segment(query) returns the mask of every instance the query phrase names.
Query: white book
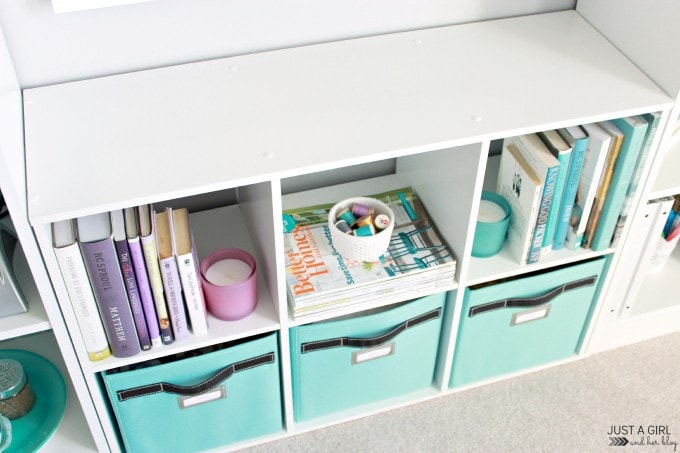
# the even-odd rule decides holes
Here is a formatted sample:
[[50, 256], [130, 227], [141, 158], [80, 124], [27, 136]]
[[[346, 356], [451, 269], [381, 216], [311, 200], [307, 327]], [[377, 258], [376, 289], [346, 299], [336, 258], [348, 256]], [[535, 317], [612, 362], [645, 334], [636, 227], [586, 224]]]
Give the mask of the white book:
[[207, 312], [201, 284], [197, 258], [190, 223], [188, 210], [184, 208], [172, 210], [172, 233], [173, 247], [185, 302], [185, 306], [189, 319], [192, 332], [196, 335], [205, 335], [208, 331], [208, 325]]
[[189, 337], [188, 324], [179, 273], [172, 245], [172, 209], [167, 207], [164, 211], [154, 212], [154, 230], [156, 233], [156, 244], [163, 286], [167, 304], [168, 313], [173, 334], [174, 340], [183, 340]]
[[510, 254], [521, 264], [526, 264], [532, 240], [537, 217], [542, 196], [543, 186], [541, 182], [532, 170], [528, 163], [511, 142], [505, 140], [501, 156], [496, 192], [507, 200], [511, 207], [511, 213], [506, 242]]
[[542, 250], [544, 238], [560, 167], [559, 161], [548, 149], [537, 134], [525, 134], [505, 140], [513, 143], [541, 184], [543, 189], [540, 196], [538, 212], [534, 229], [532, 241], [527, 259], [527, 264], [538, 262]]
[[603, 172], [611, 144], [612, 136], [595, 122], [581, 126], [586, 130], [590, 138], [583, 165], [580, 182], [577, 191], [570, 223], [565, 242], [566, 248], [575, 249], [580, 247]]
[[73, 219], [52, 223], [53, 245], [55, 254], [83, 340], [90, 361], [97, 361], [110, 356], [110, 349], [93, 292], [78, 243], [76, 239], [76, 229]]

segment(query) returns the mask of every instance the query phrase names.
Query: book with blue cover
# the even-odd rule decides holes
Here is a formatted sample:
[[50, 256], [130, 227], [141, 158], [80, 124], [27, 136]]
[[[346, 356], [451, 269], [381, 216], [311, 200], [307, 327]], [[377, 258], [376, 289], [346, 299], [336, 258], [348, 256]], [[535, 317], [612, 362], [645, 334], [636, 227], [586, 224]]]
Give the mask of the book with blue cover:
[[648, 124], [641, 116], [632, 116], [613, 120], [614, 124], [623, 132], [624, 138], [617, 158], [615, 162], [609, 189], [606, 196], [599, 221], [595, 230], [590, 248], [595, 251], [604, 250], [610, 246], [625, 196], [634, 171], [637, 160], [642, 148]]
[[578, 126], [561, 128], [558, 132], [572, 148], [572, 156], [570, 163], [562, 199], [560, 204], [558, 220], [553, 241], [553, 249], [558, 250], [564, 247], [567, 234], [571, 221], [572, 213], [577, 191], [581, 177], [585, 155], [588, 147], [589, 139], [588, 135], [582, 127]]
[[572, 154], [572, 148], [559, 134], [556, 130], [547, 130], [549, 131], [539, 132], [538, 134], [550, 151], [558, 160], [560, 166], [553, 196], [553, 199], [549, 213], [544, 236], [541, 254], [543, 255], [548, 253], [552, 250], [556, 227], [558, 223], [560, 207], [563, 195]]
[[628, 215], [632, 206], [632, 202], [635, 195], [644, 169], [654, 141], [661, 117], [661, 112], [652, 112], [641, 116], [649, 123], [642, 149], [638, 157], [633, 175], [629, 184], [612, 240], [611, 247], [615, 247], [621, 234]]

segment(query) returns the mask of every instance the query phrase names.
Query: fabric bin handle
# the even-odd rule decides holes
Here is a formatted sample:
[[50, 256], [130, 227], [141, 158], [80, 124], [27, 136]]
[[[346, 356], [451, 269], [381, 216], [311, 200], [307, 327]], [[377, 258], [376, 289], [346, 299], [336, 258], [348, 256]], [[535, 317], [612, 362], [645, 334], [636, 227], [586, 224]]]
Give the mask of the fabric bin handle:
[[212, 389], [230, 377], [235, 373], [266, 364], [274, 363], [274, 351], [260, 356], [231, 364], [221, 369], [212, 376], [201, 383], [191, 386], [182, 386], [164, 382], [155, 383], [119, 391], [117, 393], [120, 402], [133, 398], [162, 392], [185, 396], [193, 396], [198, 395]]
[[469, 308], [469, 318], [482, 313], [499, 309], [510, 308], [522, 308], [535, 307], [546, 303], [554, 299], [560, 295], [571, 290], [577, 289], [582, 287], [591, 286], [595, 283], [597, 276], [592, 276], [570, 282], [553, 289], [542, 295], [530, 298], [510, 298], [491, 302]]
[[440, 317], [442, 309], [437, 307], [437, 309], [410, 319], [404, 322], [383, 335], [367, 338], [355, 338], [345, 337], [308, 342], [301, 345], [301, 353], [306, 353], [326, 349], [341, 347], [367, 348], [379, 346], [391, 340], [404, 331], [415, 326]]

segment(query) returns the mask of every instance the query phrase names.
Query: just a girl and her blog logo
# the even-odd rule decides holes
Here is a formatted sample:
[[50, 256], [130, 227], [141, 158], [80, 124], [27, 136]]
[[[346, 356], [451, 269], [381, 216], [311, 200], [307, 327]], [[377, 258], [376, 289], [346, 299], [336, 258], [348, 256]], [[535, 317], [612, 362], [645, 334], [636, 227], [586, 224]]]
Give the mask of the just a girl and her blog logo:
[[668, 425], [611, 425], [607, 433], [610, 441], [609, 446], [622, 447], [634, 447], [638, 446], [662, 448], [667, 448], [673, 452], [677, 451], [678, 445], [678, 441], [673, 439], [671, 431]]

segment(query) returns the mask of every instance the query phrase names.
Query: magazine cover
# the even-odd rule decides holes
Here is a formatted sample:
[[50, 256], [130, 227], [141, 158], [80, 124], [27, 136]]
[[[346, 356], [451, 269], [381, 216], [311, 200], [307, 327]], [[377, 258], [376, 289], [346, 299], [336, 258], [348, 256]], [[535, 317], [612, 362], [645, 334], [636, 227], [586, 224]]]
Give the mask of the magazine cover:
[[284, 211], [285, 232], [284, 237], [286, 272], [288, 295], [293, 309], [324, 303], [335, 300], [351, 303], [353, 297], [364, 296], [385, 290], [385, 286], [421, 284], [428, 281], [441, 285], [442, 279], [447, 279], [453, 284], [456, 259], [441, 237], [412, 188], [408, 187], [393, 191], [370, 196], [386, 203], [394, 212], [395, 224], [389, 247], [380, 260], [373, 262], [364, 262], [348, 260], [338, 253], [333, 244], [327, 221], [328, 213], [333, 204], [316, 206]]

